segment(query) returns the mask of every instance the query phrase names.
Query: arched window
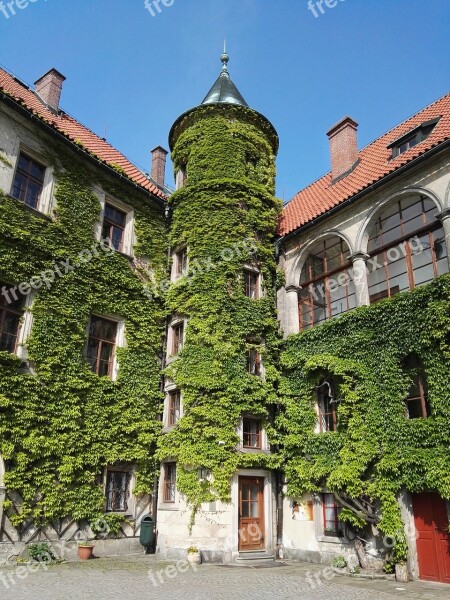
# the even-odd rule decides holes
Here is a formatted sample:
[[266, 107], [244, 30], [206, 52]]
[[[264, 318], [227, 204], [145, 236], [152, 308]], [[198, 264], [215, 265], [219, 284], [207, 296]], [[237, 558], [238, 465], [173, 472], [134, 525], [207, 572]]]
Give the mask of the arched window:
[[447, 254], [444, 231], [436, 216], [438, 209], [432, 200], [415, 194], [392, 203], [382, 211], [373, 224], [369, 234], [368, 252], [370, 256], [367, 265], [370, 302], [374, 303], [382, 299], [427, 283], [448, 271]]
[[344, 240], [337, 236], [333, 236], [318, 242], [313, 245], [303, 267], [300, 279], [299, 304], [299, 311], [300, 331], [311, 327], [355, 308], [356, 304], [355, 291], [352, 273], [352, 263], [349, 257], [350, 251]]

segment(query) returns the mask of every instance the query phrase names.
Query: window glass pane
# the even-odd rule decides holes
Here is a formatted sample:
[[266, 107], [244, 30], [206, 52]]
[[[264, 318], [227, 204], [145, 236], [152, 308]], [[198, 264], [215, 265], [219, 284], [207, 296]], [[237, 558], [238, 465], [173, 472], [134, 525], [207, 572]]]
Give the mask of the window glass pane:
[[13, 191], [12, 196], [23, 201], [25, 193], [26, 187], [26, 182], [25, 178], [22, 174], [18, 173], [17, 172], [14, 182], [13, 187]]
[[28, 181], [28, 184], [25, 199], [25, 204], [34, 208], [37, 206], [40, 194], [42, 188], [36, 183], [32, 181]]
[[42, 183], [44, 179], [45, 168], [39, 164], [33, 161], [31, 163], [31, 176], [37, 179]]
[[411, 419], [417, 418], [421, 418], [423, 417], [422, 410], [422, 406], [420, 398], [418, 399], [412, 400], [408, 400], [407, 405], [408, 417]]
[[252, 502], [250, 503], [251, 509], [251, 515], [249, 515], [253, 518], [258, 518], [259, 516], [259, 503], [257, 502]]
[[18, 168], [27, 172], [29, 172], [30, 168], [31, 161], [24, 155], [22, 154], [21, 153], [19, 157]]

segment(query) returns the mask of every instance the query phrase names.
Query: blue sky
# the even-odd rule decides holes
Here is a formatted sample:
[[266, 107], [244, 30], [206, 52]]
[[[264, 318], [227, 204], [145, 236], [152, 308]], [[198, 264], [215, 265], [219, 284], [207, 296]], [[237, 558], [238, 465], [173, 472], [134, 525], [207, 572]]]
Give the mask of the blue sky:
[[[0, 11], [0, 64], [29, 84], [53, 66], [66, 76], [61, 104], [63, 108], [93, 130], [118, 148], [134, 162], [148, 170], [150, 163], [149, 151], [157, 145], [167, 146], [167, 135], [174, 120], [184, 111], [199, 104], [219, 73], [223, 37], [227, 38], [231, 76], [250, 106], [266, 115], [278, 130], [281, 142], [278, 163], [278, 195], [288, 201], [298, 190], [330, 170], [327, 130], [347, 113], [359, 122], [359, 143], [361, 147], [449, 91], [450, 0], [338, 0], [333, 8], [316, 9], [317, 17], [308, 8], [308, 0], [175, 0], [152, 17], [142, 0], [36, 0], [7, 18]], [[174, 183], [169, 171], [168, 184]]]

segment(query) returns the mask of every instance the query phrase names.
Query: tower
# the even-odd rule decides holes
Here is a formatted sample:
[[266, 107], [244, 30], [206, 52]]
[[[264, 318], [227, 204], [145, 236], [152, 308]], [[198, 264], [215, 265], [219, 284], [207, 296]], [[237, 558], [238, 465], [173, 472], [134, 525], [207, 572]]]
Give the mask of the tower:
[[[277, 463], [277, 456], [271, 453], [277, 385], [276, 350], [278, 329], [275, 308], [275, 285], [276, 267], [273, 244], [281, 204], [274, 196], [276, 155], [278, 148], [278, 136], [273, 126], [264, 116], [249, 107], [229, 76], [228, 68], [229, 56], [223, 52], [221, 73], [201, 104], [180, 116], [173, 125], [169, 138], [178, 189], [170, 199], [171, 211], [172, 283], [167, 296], [170, 318], [167, 343], [165, 434], [161, 439], [160, 456], [162, 460], [161, 507], [158, 518], [159, 546], [164, 554], [173, 554], [190, 543], [215, 558], [228, 559], [242, 550], [273, 550], [275, 535], [273, 521], [273, 469]], [[175, 527], [173, 510], [179, 511]]]

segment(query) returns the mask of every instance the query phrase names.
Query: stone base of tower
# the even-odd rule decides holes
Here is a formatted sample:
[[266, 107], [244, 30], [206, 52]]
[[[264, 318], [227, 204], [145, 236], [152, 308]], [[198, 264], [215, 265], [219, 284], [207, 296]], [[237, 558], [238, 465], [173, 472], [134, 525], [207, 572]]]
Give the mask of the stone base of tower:
[[233, 478], [231, 487], [232, 501], [228, 504], [219, 501], [202, 504], [196, 515], [195, 522], [189, 534], [191, 511], [181, 494], [177, 492], [175, 502], [171, 505], [162, 502], [158, 508], [157, 543], [157, 553], [164, 558], [180, 560], [186, 558], [188, 548], [194, 546], [200, 550], [203, 562], [211, 562], [223, 564], [233, 563], [242, 556], [249, 556], [253, 553], [272, 557], [276, 555], [276, 520], [275, 477], [271, 471], [252, 469], [244, 469], [237, 472]]

